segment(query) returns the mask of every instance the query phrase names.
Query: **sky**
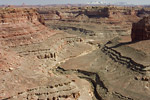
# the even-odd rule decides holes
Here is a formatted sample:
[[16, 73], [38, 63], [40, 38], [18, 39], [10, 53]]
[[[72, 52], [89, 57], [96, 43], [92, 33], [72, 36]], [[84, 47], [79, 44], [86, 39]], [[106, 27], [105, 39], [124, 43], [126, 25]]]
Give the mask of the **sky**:
[[150, 4], [150, 0], [0, 0], [0, 5], [22, 5], [24, 3], [27, 5], [40, 5], [55, 4], [85, 4], [89, 2], [99, 1], [102, 2], [100, 1], [108, 3], [125, 2], [128, 2], [130, 4], [138, 4], [136, 5], [148, 4], [146, 5]]

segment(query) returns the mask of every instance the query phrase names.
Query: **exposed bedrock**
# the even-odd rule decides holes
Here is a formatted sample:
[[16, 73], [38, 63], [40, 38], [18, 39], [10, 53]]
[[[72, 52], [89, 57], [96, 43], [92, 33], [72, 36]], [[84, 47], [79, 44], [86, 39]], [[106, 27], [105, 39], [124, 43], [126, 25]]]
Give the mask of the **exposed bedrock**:
[[[75, 7], [69, 8], [65, 7], [59, 8], [52, 7], [48, 8], [44, 7], [42, 8], [38, 8], [38, 12], [42, 15], [43, 15], [45, 20], [57, 20], [66, 21], [83, 22], [88, 22], [86, 21], [94, 22], [89, 20], [91, 19], [108, 18], [110, 23], [112, 22], [113, 23], [121, 23], [122, 21], [123, 20], [127, 22], [133, 22], [137, 20], [138, 19], [137, 15], [137, 11], [135, 9], [120, 7], [112, 7], [114, 6], [106, 7], [91, 6], [87, 7]], [[107, 19], [105, 19], [100, 21], [101, 22], [105, 20]], [[93, 21], [96, 23], [99, 21], [95, 21]]]
[[94, 31], [82, 28], [75, 27], [71, 26], [73, 27], [69, 26], [54, 26], [51, 28], [56, 29], [57, 29], [65, 31], [71, 30], [77, 32], [78, 32], [78, 35], [80, 33], [84, 35], [91, 36], [95, 36], [96, 35]]
[[96, 17], [98, 18], [103, 17], [110, 18], [108, 17], [113, 17], [117, 16], [117, 18], [119, 14], [120, 17], [127, 15], [137, 16], [136, 15], [136, 11], [133, 9], [127, 9], [121, 8], [117, 7], [119, 8], [115, 7], [108, 7], [100, 8], [96, 7], [98, 8], [94, 7], [96, 8], [93, 7], [93, 9], [85, 10], [84, 14], [88, 16], [89, 18]]
[[21, 65], [23, 59], [18, 56], [16, 52], [9, 49], [9, 47], [13, 47], [21, 45], [26, 45], [41, 41], [47, 38], [53, 34], [55, 34], [55, 32], [51, 32], [45, 25], [44, 27], [44, 21], [41, 15], [40, 15], [33, 9], [10, 8], [0, 9], [0, 61], [0, 68], [4, 70], [5, 71], [9, 71]]
[[[129, 60], [128, 62], [128, 56], [126, 60], [126, 57], [118, 56], [120, 54], [116, 54], [114, 51], [107, 53], [109, 51], [105, 49], [103, 52], [99, 49], [98, 49], [94, 51], [85, 55], [74, 58], [67, 61], [61, 64], [60, 67], [57, 67], [56, 71], [62, 74], [70, 74], [74, 73], [79, 76], [78, 77], [88, 80], [93, 88], [93, 92], [95, 97], [96, 97], [96, 100], [138, 100], [142, 99], [143, 100], [147, 100], [149, 97], [149, 79], [146, 75], [145, 77], [145, 71], [140, 71], [137, 69], [131, 68], [133, 66], [134, 68], [134, 63], [130, 64]], [[112, 54], [113, 57], [109, 56]], [[143, 98], [144, 94], [146, 96]], [[136, 91], [137, 89], [138, 87], [138, 91]], [[130, 67], [129, 65], [130, 65], [132, 66]], [[148, 84], [148, 87], [145, 86], [147, 86]], [[146, 87], [147, 89], [144, 88]], [[127, 59], [127, 63], [126, 61]]]
[[[92, 96], [89, 94], [91, 88], [88, 82], [79, 78], [75, 76], [58, 75], [53, 73], [50, 69], [53, 69], [57, 63], [79, 55], [85, 52], [92, 50], [94, 46], [92, 46], [84, 41], [81, 37], [74, 35], [69, 34], [62, 31], [57, 31], [51, 30], [42, 24], [41, 21], [42, 19], [38, 18], [40, 15], [31, 9], [10, 9], [2, 11], [1, 15], [6, 17], [2, 17], [3, 20], [0, 24], [0, 70], [0, 99], [3, 100], [61, 100], [67, 99], [74, 100], [79, 100], [77, 99], [83, 100], [83, 98], [86, 100], [91, 100]], [[79, 85], [81, 84], [87, 85], [86, 87]], [[7, 17], [5, 14], [8, 13]], [[11, 19], [11, 17], [14, 18], [15, 19]], [[84, 91], [88, 89], [89, 91]]]
[[[107, 95], [108, 90], [104, 83], [103, 82], [100, 78], [98, 74], [93, 72], [90, 72], [82, 70], [77, 70], [79, 69], [75, 70], [74, 69], [68, 70], [66, 70], [60, 67], [56, 67], [58, 68], [54, 69], [55, 72], [62, 74], [67, 74], [65, 75], [75, 73], [79, 78], [84, 79], [90, 82], [92, 86], [93, 90], [92, 91], [94, 96], [93, 99], [96, 100], [94, 99], [99, 100], [103, 100], [103, 98], [99, 92], [97, 91], [102, 91], [106, 93]], [[100, 87], [101, 87], [102, 90], [97, 90], [99, 86]]]
[[150, 10], [145, 8], [143, 8], [137, 11], [137, 16], [141, 17], [141, 18], [145, 16], [148, 16], [150, 14]]
[[15, 53], [17, 52], [12, 51], [1, 46], [0, 47], [0, 71], [7, 72], [9, 72], [20, 66], [21, 66], [21, 64], [23, 60], [24, 59], [20, 57]]
[[[108, 56], [114, 61], [121, 64], [126, 66], [128, 68], [132, 70], [141, 74], [142, 74], [143, 77], [139, 78], [144, 81], [149, 81], [150, 79], [150, 67], [148, 61], [146, 60], [150, 58], [145, 55], [142, 55], [144, 54], [140, 51], [137, 51], [133, 48], [128, 46], [126, 46], [122, 47], [122, 48], [118, 46], [119, 44], [118, 45], [116, 44], [115, 46], [111, 45], [111, 42], [110, 41], [104, 45], [102, 49], [101, 49], [103, 53], [104, 53]], [[128, 55], [124, 53], [124, 51], [127, 52], [136, 51], [136, 53], [134, 54], [134, 52], [132, 56], [132, 54]], [[139, 60], [140, 58], [137, 57], [145, 58], [147, 59]], [[119, 49], [115, 49], [115, 47], [117, 48]], [[125, 50], [127, 49], [130, 51]], [[136, 54], [136, 57], [135, 55]]]
[[17, 95], [13, 96], [3, 99], [1, 100], [55, 100], [66, 99], [77, 100], [80, 96], [80, 92], [75, 88], [77, 87], [72, 84], [74, 84], [74, 80], [71, 81], [62, 83], [61, 83], [53, 85], [42, 86], [34, 88], [27, 89], [26, 91], [19, 92]]
[[115, 50], [110, 47], [109, 48], [106, 44], [102, 49], [103, 52], [115, 61], [125, 65], [129, 68], [131, 68], [133, 70], [137, 71], [141, 73], [146, 73], [146, 71], [144, 69], [147, 67], [149, 67], [138, 63], [133, 60], [131, 60], [133, 59], [125, 56], [122, 56], [121, 53]]
[[43, 17], [40, 16], [42, 15], [40, 15], [35, 11], [37, 10], [32, 9], [28, 10], [30, 9], [20, 9], [8, 8], [7, 10], [7, 7], [5, 11], [5, 9], [0, 11], [0, 24], [14, 24], [26, 22], [31, 21], [29, 22], [35, 23], [39, 22], [43, 24], [44, 25], [45, 23]]
[[[109, 44], [103, 45], [111, 38], [126, 35], [130, 33], [130, 26], [132, 22], [135, 22], [140, 18], [136, 16], [137, 12], [134, 8], [118, 7], [98, 7], [94, 6], [72, 7], [67, 6], [59, 7], [51, 6], [53, 7], [38, 7], [38, 14], [35, 9], [13, 8], [0, 9], [0, 85], [0, 100], [149, 100], [150, 88], [150, 78], [146, 75], [150, 70], [148, 66], [138, 62], [131, 57], [126, 56], [116, 49], [109, 47]], [[48, 29], [48, 27], [52, 28], [57, 30]]]
[[146, 17], [145, 17], [138, 22], [137, 23], [133, 23], [132, 27], [132, 31], [131, 36], [133, 42], [144, 40], [146, 40], [150, 39], [150, 16]]
[[49, 31], [51, 30], [44, 26], [44, 22], [43, 17], [36, 12], [36, 10], [32, 9], [27, 9], [7, 8], [9, 9], [0, 10], [0, 32], [1, 30], [0, 37], [1, 41], [0, 41], [2, 45], [12, 46], [28, 44], [38, 41], [41, 41], [46, 38], [54, 34], [56, 32]]

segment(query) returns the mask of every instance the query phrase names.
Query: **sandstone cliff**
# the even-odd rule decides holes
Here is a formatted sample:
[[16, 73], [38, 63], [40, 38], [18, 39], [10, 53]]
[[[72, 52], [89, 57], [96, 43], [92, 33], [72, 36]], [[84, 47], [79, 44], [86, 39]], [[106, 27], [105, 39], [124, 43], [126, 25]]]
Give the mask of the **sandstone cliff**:
[[[54, 7], [55, 8], [38, 8], [38, 12], [42, 15], [43, 15], [45, 20], [69, 20], [74, 21], [72, 20], [77, 21], [85, 21], [86, 19], [86, 22], [88, 17], [88, 20], [92, 18], [95, 19], [99, 18], [103, 18], [113, 19], [113, 21], [118, 21], [116, 22], [121, 21], [122, 23], [122, 20], [127, 21], [133, 21], [139, 18], [135, 15], [137, 15], [137, 11], [136, 10], [131, 8], [117, 7], [109, 6], [111, 7], [96, 7], [93, 6], [89, 7], [73, 7], [69, 9], [70, 8], [64, 7], [60, 7], [59, 9]], [[106, 19], [102, 19], [104, 20]], [[110, 21], [111, 23], [111, 20]]]
[[2, 40], [0, 41], [2, 45], [14, 46], [17, 45], [29, 44], [29, 43], [41, 40], [48, 37], [54, 33], [55, 32], [50, 32], [50, 30], [46, 27], [43, 25], [45, 24], [42, 16], [37, 13], [34, 9], [25, 9], [9, 8], [10, 9], [1, 10], [0, 13], [0, 29], [1, 33], [0, 34], [0, 38], [2, 38]]
[[132, 31], [131, 35], [132, 41], [137, 41], [150, 39], [150, 16], [146, 17], [145, 17], [138, 22], [137, 23], [133, 23], [132, 27]]
[[43, 24], [44, 24], [44, 21], [42, 17], [37, 13], [36, 12], [33, 8], [32, 10], [22, 9], [23, 10], [11, 8], [6, 10], [1, 10], [0, 13], [0, 24], [13, 24], [14, 22], [14, 24], [26, 22], [31, 21], [29, 22], [35, 23], [39, 22]]
[[[4, 10], [0, 10], [1, 21], [0, 22], [0, 84], [1, 82], [0, 89], [0, 100], [5, 100], [3, 99], [12, 100], [33, 100], [31, 99], [38, 100], [55, 100], [66, 99], [75, 100], [79, 99], [80, 95], [84, 94], [87, 98], [92, 96], [88, 96], [88, 92], [84, 93], [85, 85], [86, 84], [90, 86], [87, 81], [80, 81], [80, 79], [74, 76], [69, 77], [65, 75], [54, 75], [54, 74], [50, 68], [54, 67], [58, 61], [62, 61], [70, 57], [74, 57], [91, 48], [92, 49], [90, 45], [88, 46], [82, 43], [82, 39], [78, 38], [77, 39], [75, 35], [71, 35], [67, 33], [63, 32], [50, 30], [50, 29], [43, 25], [44, 23], [41, 16], [33, 9], [8, 8]], [[80, 84], [84, 82], [83, 89]], [[90, 90], [89, 86], [86, 90]], [[75, 47], [74, 45], [80, 45]], [[58, 57], [59, 54], [59, 59]]]
[[4, 9], [0, 10], [0, 69], [5, 71], [9, 71], [10, 68], [14, 68], [20, 66], [21, 59], [20, 58], [14, 51], [8, 49], [8, 47], [12, 46], [27, 45], [31, 43], [38, 42], [39, 42], [50, 36], [56, 32], [54, 32], [50, 31], [47, 27], [44, 26], [44, 21], [42, 16], [37, 13], [34, 9], [24, 9], [10, 8], [6, 8], [8, 9]]

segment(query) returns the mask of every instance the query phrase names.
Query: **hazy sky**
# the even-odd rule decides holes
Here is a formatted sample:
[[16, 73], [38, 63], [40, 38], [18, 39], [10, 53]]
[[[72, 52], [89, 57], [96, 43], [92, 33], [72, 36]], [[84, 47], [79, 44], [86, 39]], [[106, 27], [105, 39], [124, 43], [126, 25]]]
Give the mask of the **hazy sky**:
[[20, 5], [24, 3], [28, 5], [28, 4], [31, 5], [35, 5], [39, 4], [43, 5], [48, 4], [82, 4], [85, 3], [83, 4], [93, 1], [101, 1], [109, 3], [122, 2], [127, 2], [131, 4], [139, 4], [137, 5], [144, 4], [150, 4], [150, 0], [0, 0], [0, 5], [6, 4], [13, 5]]

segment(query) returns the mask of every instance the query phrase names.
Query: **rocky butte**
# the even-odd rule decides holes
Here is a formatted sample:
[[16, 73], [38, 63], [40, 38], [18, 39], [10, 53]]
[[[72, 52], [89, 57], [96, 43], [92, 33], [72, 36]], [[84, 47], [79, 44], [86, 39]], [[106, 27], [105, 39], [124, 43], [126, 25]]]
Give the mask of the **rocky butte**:
[[145, 17], [138, 22], [137, 23], [133, 23], [132, 27], [132, 31], [131, 36], [133, 42], [137, 41], [146, 40], [150, 39], [150, 16], [146, 17]]

